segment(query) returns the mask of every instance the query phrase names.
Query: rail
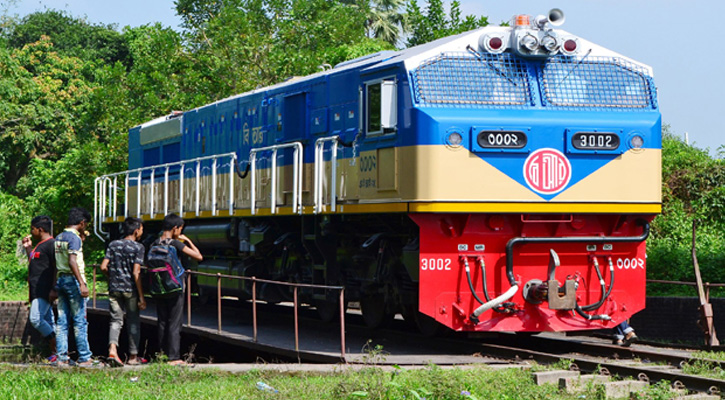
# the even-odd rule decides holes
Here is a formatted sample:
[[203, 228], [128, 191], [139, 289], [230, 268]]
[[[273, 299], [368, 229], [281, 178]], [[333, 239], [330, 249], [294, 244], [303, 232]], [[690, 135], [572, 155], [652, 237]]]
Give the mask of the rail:
[[330, 208], [335, 213], [336, 204], [337, 156], [338, 143], [339, 135], [328, 137], [321, 137], [315, 141], [314, 174], [314, 211], [316, 214], [321, 213], [324, 205], [323, 192], [323, 182], [325, 177], [324, 160], [324, 147], [327, 142], [332, 142], [331, 149], [331, 155], [330, 159], [331, 165], [330, 196]]
[[271, 178], [271, 201], [270, 210], [271, 214], [276, 214], [277, 190], [277, 153], [279, 149], [294, 148], [293, 159], [293, 213], [302, 213], [302, 180], [303, 154], [303, 145], [299, 142], [288, 143], [258, 148], [250, 150], [251, 178], [251, 214], [256, 215], [256, 166], [257, 154], [262, 152], [271, 151], [272, 155]]
[[103, 219], [117, 217], [118, 193], [118, 176], [124, 176], [123, 190], [124, 194], [123, 213], [124, 218], [129, 217], [129, 182], [134, 180], [138, 183], [136, 207], [136, 216], [140, 217], [142, 213], [142, 190], [143, 174], [150, 171], [149, 182], [151, 183], [148, 203], [150, 216], [155, 215], [155, 190], [156, 170], [164, 169], [164, 215], [168, 214], [169, 208], [169, 171], [171, 167], [179, 166], [179, 214], [183, 214], [184, 200], [184, 166], [195, 162], [195, 210], [197, 217], [200, 213], [200, 191], [201, 161], [212, 160], [211, 173], [212, 185], [212, 194], [211, 209], [212, 215], [217, 215], [217, 201], [216, 197], [217, 183], [217, 165], [219, 159], [229, 157], [229, 192], [228, 205], [229, 213], [233, 214], [234, 204], [234, 172], [237, 158], [236, 153], [226, 153], [140, 168], [99, 176], [94, 181], [94, 234], [103, 241], [108, 237], [108, 232], [104, 232], [102, 228]]
[[[692, 286], [697, 287], [697, 282], [674, 281], [664, 280], [649, 280], [649, 279], [645, 281], [649, 284], [651, 283], [664, 284], [676, 285], [687, 286]], [[703, 284], [705, 291], [705, 298], [709, 300], [709, 296], [710, 288], [721, 288], [725, 287], [725, 283], [715, 283], [705, 282]]]
[[[258, 301], [256, 297], [257, 290], [257, 283], [266, 283], [284, 286], [293, 287], [294, 323], [295, 351], [299, 353], [299, 320], [298, 311], [299, 307], [298, 294], [298, 288], [309, 288], [329, 290], [337, 290], [341, 293], [339, 295], [341, 358], [345, 359], [345, 315], [344, 286], [334, 286], [284, 282], [257, 278], [253, 277], [228, 275], [219, 273], [213, 274], [190, 270], [186, 270], [186, 284], [185, 291], [187, 315], [187, 326], [192, 327], [191, 318], [191, 275], [197, 275], [217, 278], [217, 334], [223, 333], [222, 324], [222, 311], [221, 301], [222, 297], [221, 286], [222, 279], [242, 280], [251, 281], [252, 285], [252, 307], [253, 341], [258, 343], [257, 304]], [[93, 308], [97, 308], [97, 274], [98, 264], [93, 264], [92, 299]]]

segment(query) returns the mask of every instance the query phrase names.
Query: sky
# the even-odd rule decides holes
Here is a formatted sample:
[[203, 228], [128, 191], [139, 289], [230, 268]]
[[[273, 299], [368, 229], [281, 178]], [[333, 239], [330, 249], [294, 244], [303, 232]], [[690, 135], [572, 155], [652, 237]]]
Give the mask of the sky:
[[[514, 14], [547, 14], [550, 9], [556, 7], [564, 12], [566, 20], [560, 28], [652, 67], [658, 91], [658, 99], [664, 123], [669, 124], [676, 135], [684, 138], [686, 134], [689, 142], [702, 149], [708, 148], [714, 156], [719, 147], [725, 145], [725, 118], [721, 118], [721, 113], [725, 114], [725, 73], [720, 69], [725, 60], [725, 43], [722, 39], [722, 20], [725, 15], [725, 0], [693, 0], [689, 1], [655, 0], [460, 0], [463, 15], [486, 15], [492, 24], [509, 21]], [[117, 24], [119, 28], [157, 22], [178, 29], [181, 20], [175, 15], [174, 0], [17, 0], [9, 10], [9, 14], [25, 15], [47, 9], [65, 10], [75, 17], [86, 17], [89, 23]], [[709, 56], [712, 63], [704, 63]], [[9, 2], [0, 0], [0, 6]]]

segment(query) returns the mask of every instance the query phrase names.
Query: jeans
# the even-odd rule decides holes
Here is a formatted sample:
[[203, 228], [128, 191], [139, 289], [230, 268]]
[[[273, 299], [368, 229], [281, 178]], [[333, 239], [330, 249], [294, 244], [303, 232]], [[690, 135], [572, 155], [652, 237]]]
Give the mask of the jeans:
[[625, 320], [616, 327], [614, 328], [615, 330], [614, 338], [617, 339], [621, 340], [625, 338], [625, 335], [635, 330], [630, 326], [626, 320]]
[[183, 292], [169, 297], [159, 297], [155, 298], [158, 320], [158, 340], [159, 348], [167, 354], [169, 361], [180, 360], [180, 338], [183, 315], [184, 297]]
[[118, 346], [118, 341], [123, 324], [125, 310], [128, 323], [127, 330], [129, 342], [129, 353], [132, 355], [137, 355], [140, 338], [140, 318], [138, 304], [139, 299], [134, 292], [111, 292], [109, 295], [109, 305], [111, 318], [109, 336], [109, 343]]
[[29, 320], [32, 326], [37, 330], [38, 330], [43, 337], [48, 337], [54, 332], [55, 328], [54, 316], [51, 304], [45, 298], [36, 298], [32, 300], [29, 315]]
[[56, 329], [57, 353], [60, 362], [68, 361], [68, 345], [69, 317], [73, 322], [75, 337], [75, 341], [79, 356], [77, 362], [83, 362], [88, 361], [92, 355], [88, 342], [87, 331], [86, 307], [87, 299], [81, 296], [79, 283], [73, 275], [59, 275], [57, 283], [58, 289], [58, 317]]

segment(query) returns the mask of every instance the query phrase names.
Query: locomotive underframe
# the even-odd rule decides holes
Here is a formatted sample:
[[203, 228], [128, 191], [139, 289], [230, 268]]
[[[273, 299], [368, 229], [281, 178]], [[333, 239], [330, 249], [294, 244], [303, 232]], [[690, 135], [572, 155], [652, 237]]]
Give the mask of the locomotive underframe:
[[[617, 260], [644, 260], [644, 242], [611, 245], [589, 243], [565, 244], [538, 243], [521, 246], [514, 251], [515, 280], [522, 287], [535, 281], [547, 282], [551, 261], [550, 251], [555, 250], [562, 262], [557, 273], [562, 297], [567, 285], [575, 285], [577, 305], [594, 303], [605, 294], [591, 288], [601, 281], [611, 293], [593, 313], [611, 314], [612, 321], [588, 321], [569, 309], [556, 310], [547, 299], [537, 301], [520, 291], [504, 305], [487, 311], [477, 318], [471, 317], [483, 298], [496, 297], [510, 289], [506, 268], [506, 244], [513, 238], [617, 236], [635, 236], [642, 233], [637, 220], [651, 220], [651, 216], [634, 215], [454, 214], [425, 214], [383, 213], [359, 215], [318, 215], [236, 218], [190, 219], [184, 231], [199, 247], [205, 259], [192, 270], [298, 283], [344, 286], [346, 303], [359, 305], [366, 323], [372, 327], [386, 325], [397, 314], [414, 323], [425, 333], [434, 334], [444, 326], [461, 331], [526, 331], [592, 329], [612, 326], [644, 307], [645, 264], [624, 271], [621, 265], [612, 273], [620, 277], [616, 286], [606, 267]], [[338, 294], [328, 290], [302, 288], [298, 293], [301, 303], [316, 307], [323, 321], [334, 319], [339, 305]], [[258, 288], [257, 299], [271, 303], [292, 301], [291, 288], [262, 283]], [[221, 280], [222, 296], [233, 296], [245, 301], [251, 298], [251, 283], [243, 280]], [[217, 278], [195, 276], [191, 288], [204, 301], [217, 295]], [[160, 231], [160, 221], [146, 221], [147, 247]], [[106, 224], [113, 238], [118, 237], [117, 224]], [[464, 260], [470, 262], [471, 274], [467, 285]], [[597, 263], [601, 266], [599, 279], [594, 269]]]

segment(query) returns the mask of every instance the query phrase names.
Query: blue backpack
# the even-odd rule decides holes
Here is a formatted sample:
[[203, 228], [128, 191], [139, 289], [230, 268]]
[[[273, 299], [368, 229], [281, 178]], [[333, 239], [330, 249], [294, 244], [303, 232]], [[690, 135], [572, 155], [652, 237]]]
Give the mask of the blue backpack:
[[159, 296], [161, 297], [177, 293], [182, 292], [184, 287], [183, 282], [185, 269], [184, 269], [178, 256], [176, 248], [172, 245], [170, 240], [163, 240], [156, 244], [150, 247], [147, 257], [147, 263], [150, 282], [149, 287], [149, 291], [152, 296]]

